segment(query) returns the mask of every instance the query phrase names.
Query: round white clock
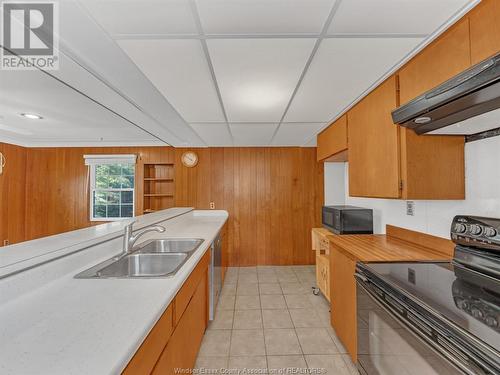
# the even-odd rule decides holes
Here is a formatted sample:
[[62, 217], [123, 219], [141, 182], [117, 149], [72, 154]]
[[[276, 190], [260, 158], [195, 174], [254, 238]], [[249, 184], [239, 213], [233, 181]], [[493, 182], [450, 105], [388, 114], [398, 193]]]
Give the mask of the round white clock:
[[195, 152], [191, 151], [187, 151], [182, 154], [181, 159], [183, 165], [190, 168], [196, 166], [198, 162], [198, 156]]

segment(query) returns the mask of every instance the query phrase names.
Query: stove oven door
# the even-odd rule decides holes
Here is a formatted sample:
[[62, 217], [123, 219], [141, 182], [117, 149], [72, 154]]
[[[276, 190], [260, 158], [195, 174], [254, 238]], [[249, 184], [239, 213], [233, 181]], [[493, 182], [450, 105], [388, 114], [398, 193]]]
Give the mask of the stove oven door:
[[406, 328], [387, 310], [370, 294], [375, 292], [364, 286], [362, 281], [358, 280], [357, 284], [358, 352], [358, 368], [361, 374], [376, 375], [441, 375], [464, 374], [429, 346], [418, 338]]

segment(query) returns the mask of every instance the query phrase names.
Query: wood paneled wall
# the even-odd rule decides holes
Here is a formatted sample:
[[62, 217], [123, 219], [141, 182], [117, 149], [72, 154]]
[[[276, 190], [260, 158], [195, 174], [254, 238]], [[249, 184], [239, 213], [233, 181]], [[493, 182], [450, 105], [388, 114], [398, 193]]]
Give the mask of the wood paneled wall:
[[311, 247], [311, 228], [321, 224], [321, 207], [323, 203], [323, 164], [316, 162], [315, 148], [210, 148], [208, 149], [195, 149], [199, 156], [199, 165], [195, 168], [186, 168], [180, 164], [180, 157], [186, 149], [175, 149], [176, 157], [176, 205], [209, 208], [210, 202], [215, 202], [215, 209], [226, 209], [230, 215], [228, 230], [229, 254], [229, 264], [242, 266], [272, 264], [313, 264], [315, 260]]
[[[173, 161], [173, 149], [169, 147], [94, 147], [82, 148], [30, 148], [27, 153], [26, 184], [26, 236], [27, 240], [78, 229], [102, 223], [89, 221], [89, 176], [88, 169], [84, 164], [83, 154], [112, 154], [119, 153], [138, 154], [137, 182], [142, 180], [142, 169], [139, 164], [150, 161], [169, 162]], [[142, 189], [142, 183], [136, 183], [136, 189]]]
[[25, 235], [24, 231], [25, 225], [25, 211], [26, 165], [27, 149], [23, 147], [2, 143], [0, 143], [0, 151], [6, 159], [6, 164], [0, 177], [0, 246], [2, 246], [7, 239], [11, 244], [25, 240]]
[[[11, 242], [32, 239], [82, 228], [95, 224], [89, 220], [88, 168], [84, 164], [83, 155], [95, 153], [109, 154], [116, 153], [135, 153], [139, 155], [139, 167], [137, 171], [137, 195], [142, 197], [142, 163], [153, 162], [175, 162], [175, 205], [208, 209], [211, 201], [215, 203], [215, 208], [228, 210], [230, 217], [228, 228], [229, 265], [285, 264], [313, 264], [315, 260], [311, 247], [311, 228], [320, 225], [323, 200], [323, 163], [316, 163], [316, 149], [312, 148], [210, 148], [193, 149], [199, 154], [199, 164], [194, 168], [185, 168], [179, 159], [186, 149], [176, 149], [169, 147], [135, 147], [93, 148], [43, 148], [19, 149], [20, 164], [25, 163], [25, 177], [20, 176], [14, 179], [20, 190], [26, 187], [25, 194], [18, 204], [26, 202], [26, 207], [13, 206], [19, 215], [9, 216], [8, 226], [19, 229], [17, 234], [10, 236]], [[2, 200], [10, 202], [12, 193], [2, 187]], [[140, 213], [141, 201], [136, 206]]]

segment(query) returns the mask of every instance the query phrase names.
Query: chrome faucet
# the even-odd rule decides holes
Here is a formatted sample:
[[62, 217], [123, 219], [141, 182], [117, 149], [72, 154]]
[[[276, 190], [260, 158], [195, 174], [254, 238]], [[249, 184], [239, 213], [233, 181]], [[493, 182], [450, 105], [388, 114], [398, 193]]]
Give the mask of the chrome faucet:
[[161, 233], [165, 231], [165, 227], [158, 225], [152, 226], [145, 229], [139, 232], [135, 235], [132, 235], [134, 221], [126, 226], [124, 230], [123, 249], [125, 254], [132, 252], [135, 242], [143, 235], [149, 232], [155, 231]]

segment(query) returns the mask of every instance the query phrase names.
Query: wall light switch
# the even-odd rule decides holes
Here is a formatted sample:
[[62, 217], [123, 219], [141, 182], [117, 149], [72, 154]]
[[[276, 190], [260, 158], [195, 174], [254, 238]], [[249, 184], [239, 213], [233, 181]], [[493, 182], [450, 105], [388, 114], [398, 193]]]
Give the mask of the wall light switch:
[[409, 216], [414, 216], [415, 210], [415, 202], [413, 201], [406, 201], [406, 214]]
[[214, 210], [215, 208], [215, 202], [210, 202], [209, 206], [211, 210]]

